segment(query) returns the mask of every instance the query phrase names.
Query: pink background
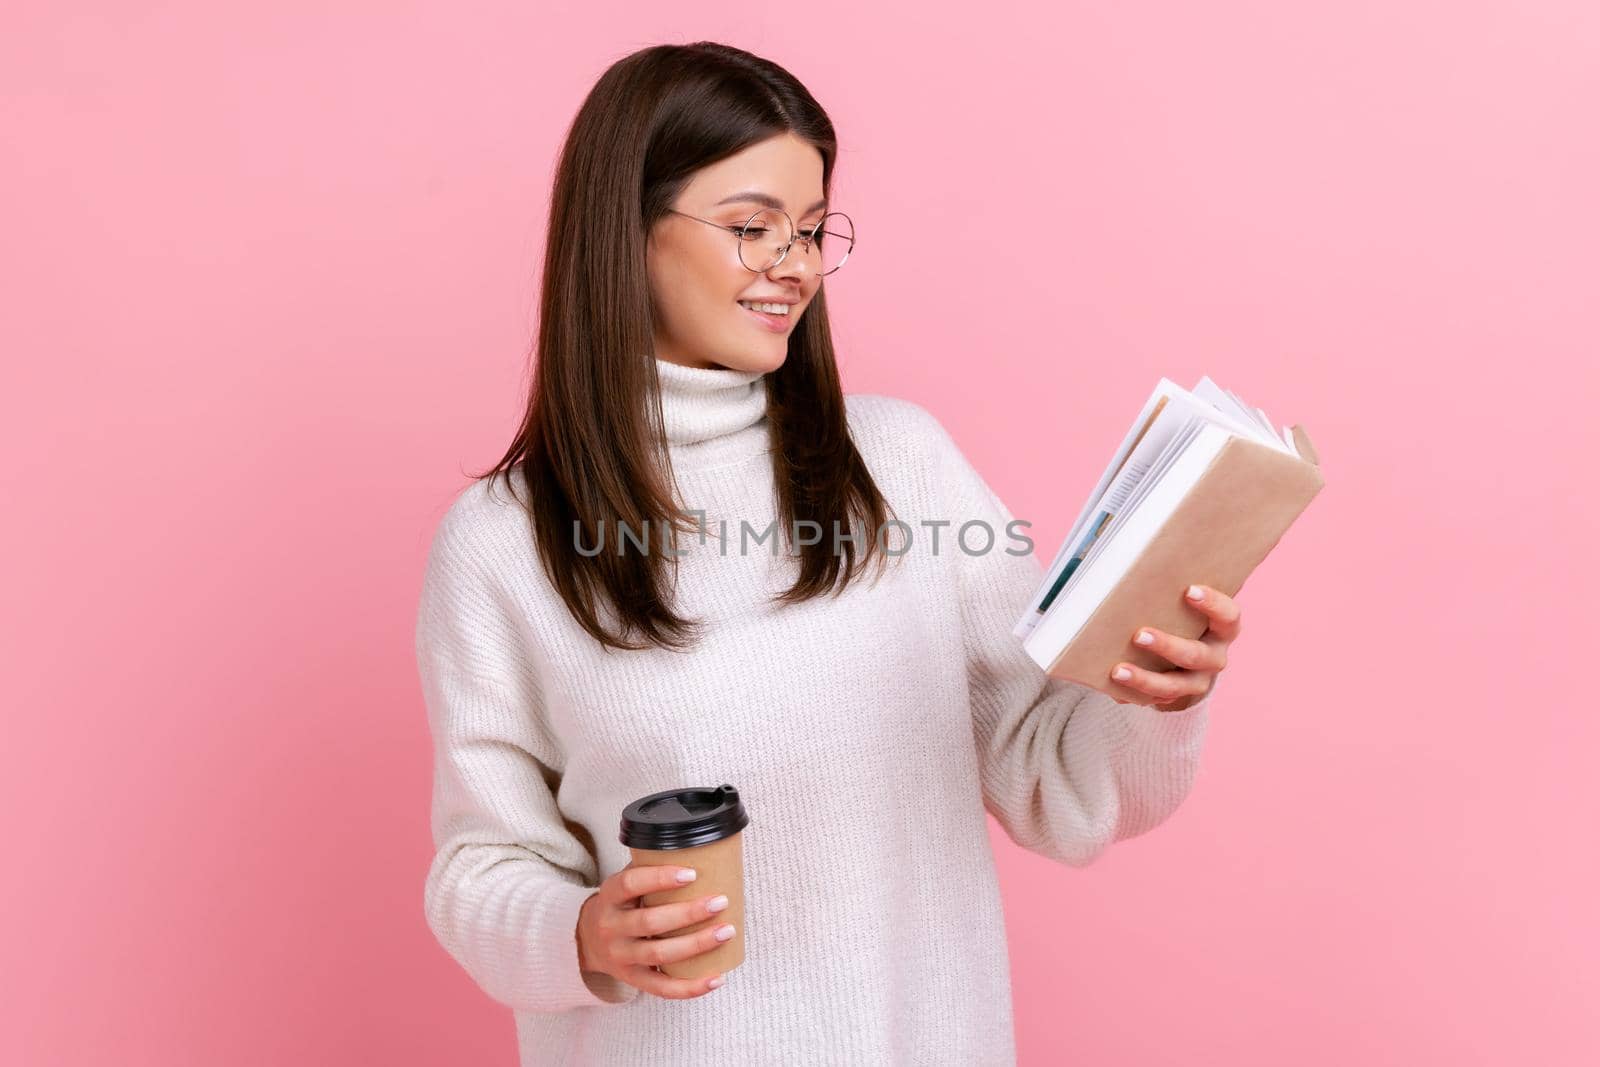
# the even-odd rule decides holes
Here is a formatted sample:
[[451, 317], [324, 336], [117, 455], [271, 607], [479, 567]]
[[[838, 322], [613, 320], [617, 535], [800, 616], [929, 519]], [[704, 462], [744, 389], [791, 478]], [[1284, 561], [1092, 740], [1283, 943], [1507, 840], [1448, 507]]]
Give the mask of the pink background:
[[838, 191], [862, 233], [855, 259], [830, 287], [848, 389], [911, 397], [935, 412], [1051, 554], [1138, 405], [1162, 374], [1189, 386], [1203, 372], [1314, 436], [1330, 485], [1240, 594], [1245, 613], [1194, 794], [1169, 824], [1078, 871], [1018, 850], [992, 825], [1006, 896], [1022, 1063], [1596, 1063], [1597, 1037], [1595, 594], [1597, 357], [1600, 11], [1592, 2], [1074, 3], [932, 21], [924, 8], [825, 3], [755, 15], [732, 4], [502, 4], [58, 5], [9, 3], [0, 45], [0, 347], [4, 353], [6, 762], [0, 1061], [51, 1064], [514, 1063], [513, 1024], [437, 947], [422, 921], [430, 749], [410, 642], [426, 541], [463, 474], [501, 455], [519, 411], [553, 154], [581, 97], [609, 62], [646, 43], [722, 38], [789, 64], [831, 111], [843, 139]]

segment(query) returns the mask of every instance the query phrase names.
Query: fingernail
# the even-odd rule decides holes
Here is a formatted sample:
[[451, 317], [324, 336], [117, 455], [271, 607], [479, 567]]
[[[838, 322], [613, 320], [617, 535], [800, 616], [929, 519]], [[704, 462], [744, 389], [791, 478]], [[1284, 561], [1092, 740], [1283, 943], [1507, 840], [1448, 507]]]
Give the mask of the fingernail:
[[729, 900], [727, 896], [723, 895], [718, 895], [710, 900], [707, 905], [708, 911], [715, 913], [725, 909], [729, 904]]
[[1147, 646], [1153, 643], [1154, 639], [1153, 635], [1147, 631], [1141, 631], [1135, 639], [1137, 644]]
[[716, 930], [714, 936], [719, 941], [726, 941], [734, 937], [735, 929], [732, 924], [725, 924]]
[[1197, 601], [1203, 599], [1203, 590], [1198, 586], [1190, 586], [1187, 592], [1188, 598]]
[[1120, 681], [1128, 680], [1131, 676], [1131, 671], [1125, 667], [1118, 667], [1113, 673], [1113, 678]]
[[687, 883], [692, 881], [697, 877], [697, 873], [694, 869], [688, 868], [684, 868], [679, 870], [676, 876], [679, 883]]
[[720, 988], [725, 982], [725, 978], [719, 975], [709, 980], [707, 984], [711, 989]]

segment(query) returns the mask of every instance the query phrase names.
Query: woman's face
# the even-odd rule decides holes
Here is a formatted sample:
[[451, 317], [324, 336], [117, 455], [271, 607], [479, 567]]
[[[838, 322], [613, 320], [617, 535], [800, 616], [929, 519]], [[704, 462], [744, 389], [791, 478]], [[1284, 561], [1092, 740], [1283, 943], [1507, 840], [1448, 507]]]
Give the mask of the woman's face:
[[[719, 367], [766, 372], [782, 366], [789, 338], [820, 284], [816, 264], [797, 243], [777, 266], [757, 275], [740, 262], [740, 239], [733, 232], [669, 212], [653, 226], [647, 244], [647, 262], [654, 317], [655, 356], [691, 367]], [[788, 213], [798, 230], [814, 225], [824, 214], [822, 185], [823, 161], [817, 149], [786, 131], [695, 172], [672, 207], [679, 211], [731, 228], [743, 225], [755, 211], [775, 205]], [[764, 315], [745, 308], [740, 301], [789, 304], [787, 316]]]

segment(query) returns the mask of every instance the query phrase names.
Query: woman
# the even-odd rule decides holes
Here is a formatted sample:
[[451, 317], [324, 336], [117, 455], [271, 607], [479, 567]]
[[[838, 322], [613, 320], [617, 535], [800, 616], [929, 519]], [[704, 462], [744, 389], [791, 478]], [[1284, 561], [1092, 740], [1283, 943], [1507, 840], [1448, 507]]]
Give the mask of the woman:
[[[1153, 649], [1183, 669], [1132, 675], [1151, 706], [1124, 703], [1041, 672], [1010, 631], [1043, 571], [1014, 541], [1012, 517], [928, 411], [892, 396], [840, 394], [822, 282], [848, 258], [854, 231], [829, 198], [835, 134], [816, 100], [785, 70], [736, 48], [707, 43], [647, 48], [615, 63], [596, 84], [571, 127], [555, 178], [536, 366], [526, 417], [509, 452], [453, 502], [434, 535], [417, 626], [417, 651], [437, 757], [425, 915], [438, 940], [490, 996], [514, 1009], [524, 1063], [996, 1063], [1013, 1061], [1008, 955], [985, 810], [1023, 847], [1073, 866], [1167, 818], [1190, 788], [1207, 720], [1210, 688], [1240, 622], [1234, 602], [1213, 589], [1196, 606], [1214, 621], [1199, 642], [1157, 633]], [[716, 914], [716, 899], [640, 908], [639, 896], [679, 885], [675, 866], [632, 867], [617, 832], [623, 806], [650, 791], [733, 782], [752, 818], [745, 835], [746, 961], [726, 979], [674, 979], [652, 968], [715, 948], [716, 928], [651, 940]], [[977, 520], [997, 539], [980, 553], [981, 531], [955, 544], [958, 527]]]

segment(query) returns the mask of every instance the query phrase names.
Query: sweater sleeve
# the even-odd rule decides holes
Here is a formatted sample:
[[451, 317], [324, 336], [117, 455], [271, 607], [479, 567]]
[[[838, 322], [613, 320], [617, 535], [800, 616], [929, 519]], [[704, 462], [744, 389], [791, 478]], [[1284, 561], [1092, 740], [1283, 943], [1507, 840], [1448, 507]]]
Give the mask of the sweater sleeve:
[[[1035, 550], [1019, 556], [1022, 546], [1007, 530], [1014, 516], [972, 466], [943, 427], [930, 416], [952, 538], [966, 521], [981, 520], [994, 529], [994, 545], [988, 552], [970, 555], [954, 544], [971, 711], [984, 803], [1014, 842], [1031, 851], [1072, 866], [1085, 866], [1111, 843], [1146, 832], [1170, 817], [1188, 793], [1196, 776], [1214, 688], [1186, 709], [1166, 712], [1137, 703], [1120, 704], [1111, 696], [1073, 681], [1051, 677], [1033, 661], [1012, 629], [1045, 574]], [[975, 527], [967, 539], [975, 554], [987, 538]]]
[[444, 516], [434, 536], [425, 570], [415, 633], [415, 649], [433, 747], [432, 839], [436, 850], [423, 888], [426, 921], [437, 940], [491, 998], [517, 1010], [546, 1013], [633, 1001], [640, 990], [607, 975], [579, 970], [576, 930], [580, 908], [598, 883], [598, 863], [590, 851], [569, 829], [555, 800], [563, 759], [545, 726], [537, 671], [527, 651], [528, 638], [494, 574], [493, 553], [475, 545], [457, 506]]

